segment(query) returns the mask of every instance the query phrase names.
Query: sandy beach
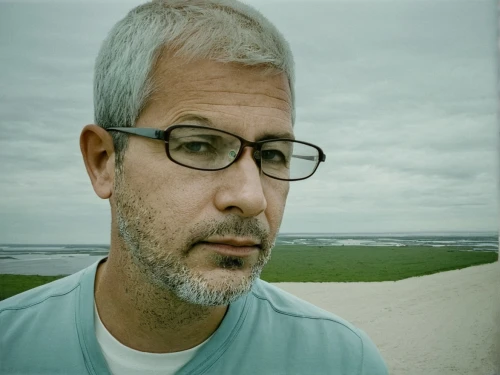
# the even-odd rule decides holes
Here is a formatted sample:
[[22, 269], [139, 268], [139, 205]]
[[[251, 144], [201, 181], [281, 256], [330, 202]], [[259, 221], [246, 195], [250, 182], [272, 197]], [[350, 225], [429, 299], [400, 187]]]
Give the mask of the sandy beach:
[[387, 364], [391, 375], [487, 375], [500, 374], [500, 262], [492, 264], [477, 266], [394, 282], [355, 283], [276, 283], [277, 286], [299, 297], [338, 315], [366, 331], [377, 345]]

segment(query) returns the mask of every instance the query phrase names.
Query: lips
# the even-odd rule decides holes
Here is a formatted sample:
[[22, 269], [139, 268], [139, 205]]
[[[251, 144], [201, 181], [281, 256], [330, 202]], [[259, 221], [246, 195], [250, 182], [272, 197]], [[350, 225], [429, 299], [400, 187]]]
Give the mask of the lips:
[[259, 251], [261, 248], [260, 243], [251, 239], [239, 238], [230, 238], [232, 239], [224, 238], [210, 238], [210, 239], [197, 243], [202, 247], [225, 255], [234, 256], [247, 256], [254, 252]]
[[236, 247], [251, 247], [255, 246], [260, 247], [260, 243], [251, 239], [241, 238], [212, 238], [214, 239], [209, 239], [205, 241], [202, 241], [205, 243], [226, 245]]

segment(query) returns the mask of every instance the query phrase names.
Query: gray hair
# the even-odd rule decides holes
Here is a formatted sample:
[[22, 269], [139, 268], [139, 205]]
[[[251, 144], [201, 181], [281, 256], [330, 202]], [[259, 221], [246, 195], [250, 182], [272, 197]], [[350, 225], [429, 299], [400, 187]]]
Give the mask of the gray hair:
[[[164, 48], [188, 60], [205, 59], [227, 63], [238, 63], [249, 66], [262, 66], [263, 70], [283, 72], [287, 76], [291, 92], [292, 124], [295, 118], [294, 99], [294, 67], [292, 54], [288, 43], [277, 29], [260, 13], [249, 6], [234, 0], [157, 0], [136, 7], [114, 26], [103, 43], [95, 63], [94, 92], [95, 123], [104, 128], [115, 126], [126, 127], [133, 127], [154, 89], [152, 70]], [[127, 136], [113, 131], [117, 167], [121, 165], [127, 144]]]

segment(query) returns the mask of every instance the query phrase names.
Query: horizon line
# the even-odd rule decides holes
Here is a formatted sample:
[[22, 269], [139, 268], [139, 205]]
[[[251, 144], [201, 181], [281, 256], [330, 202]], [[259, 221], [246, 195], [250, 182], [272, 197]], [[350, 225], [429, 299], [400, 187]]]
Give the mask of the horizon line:
[[[479, 234], [499, 237], [499, 231], [432, 231], [410, 232], [400, 232], [282, 232], [278, 233], [278, 238], [281, 234], [282, 236], [291, 235], [305, 235], [309, 236], [314, 235], [343, 236], [370, 236], [405, 235], [409, 236], [416, 235], [433, 235], [448, 236], [446, 235], [465, 236]], [[53, 245], [57, 246], [68, 245], [88, 245], [101, 246], [110, 246], [110, 243], [89, 243], [45, 242], [26, 242], [22, 243], [18, 242], [11, 242], [9, 243], [0, 243], [0, 246], [17, 245], [25, 245], [29, 246], [40, 245]]]

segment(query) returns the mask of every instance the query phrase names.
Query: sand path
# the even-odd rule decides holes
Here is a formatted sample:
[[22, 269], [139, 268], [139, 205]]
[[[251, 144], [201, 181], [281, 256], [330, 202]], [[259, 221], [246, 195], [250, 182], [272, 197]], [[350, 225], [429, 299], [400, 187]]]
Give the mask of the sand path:
[[340, 316], [366, 331], [377, 345], [387, 363], [391, 375], [487, 375], [500, 374], [500, 263], [496, 263], [393, 282], [355, 283], [275, 283], [279, 287]]

